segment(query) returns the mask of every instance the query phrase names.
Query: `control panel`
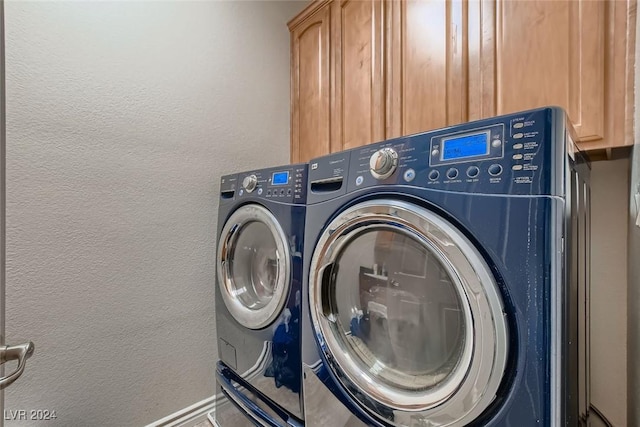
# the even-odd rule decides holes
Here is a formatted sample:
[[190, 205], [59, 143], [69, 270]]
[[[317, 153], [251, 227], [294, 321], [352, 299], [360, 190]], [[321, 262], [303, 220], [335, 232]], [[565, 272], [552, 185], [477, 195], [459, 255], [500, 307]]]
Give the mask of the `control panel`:
[[237, 174], [235, 198], [239, 199], [251, 197], [257, 197], [287, 203], [302, 204], [306, 202], [306, 190], [307, 164], [298, 164], [281, 167], [256, 170]]
[[504, 154], [504, 124], [500, 123], [492, 126], [476, 128], [470, 131], [456, 131], [442, 135], [438, 134], [431, 137], [430, 146], [429, 166], [435, 166], [458, 163], [468, 161], [475, 161], [491, 159], [501, 159]]
[[[321, 195], [314, 193], [313, 185], [340, 179], [345, 181], [341, 191], [351, 192], [373, 186], [388, 185], [402, 185], [422, 187], [436, 190], [483, 193], [488, 194], [551, 194], [552, 170], [555, 164], [553, 157], [564, 150], [558, 150], [558, 144], [565, 144], [565, 114], [561, 109], [549, 107], [467, 123], [446, 128], [380, 142], [312, 160], [309, 164], [316, 165], [317, 170], [310, 170], [310, 189], [314, 201]], [[331, 159], [334, 163], [343, 162], [339, 169], [329, 163]], [[323, 190], [331, 187], [324, 183]]]

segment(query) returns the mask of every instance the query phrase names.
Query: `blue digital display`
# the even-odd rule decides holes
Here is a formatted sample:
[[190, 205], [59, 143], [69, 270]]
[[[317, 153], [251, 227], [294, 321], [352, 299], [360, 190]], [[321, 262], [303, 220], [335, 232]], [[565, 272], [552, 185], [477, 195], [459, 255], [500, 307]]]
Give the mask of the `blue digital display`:
[[485, 132], [446, 139], [442, 139], [442, 156], [441, 160], [450, 160], [489, 154], [488, 132]]
[[272, 178], [272, 185], [284, 185], [288, 184], [289, 177], [289, 173], [290, 172], [287, 171], [283, 172], [279, 172], [273, 173]]

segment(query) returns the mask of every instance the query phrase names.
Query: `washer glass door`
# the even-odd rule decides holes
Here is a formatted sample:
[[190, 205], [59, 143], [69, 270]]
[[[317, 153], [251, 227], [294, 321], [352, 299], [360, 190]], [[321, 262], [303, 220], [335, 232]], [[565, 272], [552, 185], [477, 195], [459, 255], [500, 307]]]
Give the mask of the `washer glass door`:
[[218, 280], [222, 297], [229, 311], [238, 322], [247, 328], [256, 329], [264, 328], [273, 322], [279, 314], [285, 304], [289, 289], [290, 262], [286, 236], [276, 218], [264, 207], [254, 204], [250, 204], [241, 207], [232, 214], [223, 228], [218, 246]]
[[472, 421], [490, 404], [501, 381], [506, 361], [507, 330], [497, 285], [486, 263], [464, 235], [441, 217], [421, 207], [398, 201], [379, 200], [359, 204], [341, 214], [327, 227], [312, 258], [310, 285], [310, 306], [315, 328], [325, 359], [349, 393], [375, 415], [397, 425], [429, 421], [428, 425], [448, 425]]

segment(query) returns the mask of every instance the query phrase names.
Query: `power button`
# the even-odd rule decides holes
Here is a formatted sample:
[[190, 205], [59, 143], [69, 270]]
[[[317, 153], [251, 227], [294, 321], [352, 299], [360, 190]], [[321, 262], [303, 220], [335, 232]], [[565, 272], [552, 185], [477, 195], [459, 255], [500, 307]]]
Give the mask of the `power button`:
[[413, 169], [409, 169], [405, 171], [403, 177], [406, 182], [410, 182], [414, 180], [416, 175], [414, 170]]

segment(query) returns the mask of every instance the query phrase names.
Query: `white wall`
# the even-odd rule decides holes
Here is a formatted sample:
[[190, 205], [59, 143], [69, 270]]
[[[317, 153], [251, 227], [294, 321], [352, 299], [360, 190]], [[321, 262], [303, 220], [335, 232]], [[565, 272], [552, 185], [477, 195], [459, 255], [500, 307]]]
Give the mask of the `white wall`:
[[[628, 397], [627, 401], [628, 409], [628, 427], [640, 427], [640, 305], [640, 182], [640, 132], [637, 123], [635, 132], [636, 138], [636, 143], [632, 160], [633, 165], [631, 183], [629, 218], [629, 261], [628, 314], [628, 374]], [[640, 78], [636, 78], [636, 82], [640, 82]], [[636, 98], [638, 106], [640, 100]]]
[[618, 160], [593, 162], [592, 167], [592, 224], [591, 310], [591, 402], [617, 427], [627, 426], [627, 266], [627, 226], [629, 187], [629, 159], [623, 158]]
[[[592, 403], [617, 427], [640, 427], [640, 326], [640, 228], [634, 226], [638, 208], [633, 194], [640, 184], [640, 151], [638, 144], [640, 133], [638, 123], [640, 100], [638, 89], [640, 82], [640, 67], [635, 66], [635, 135], [636, 147], [630, 158], [593, 163], [592, 174], [592, 224], [591, 377]], [[640, 56], [640, 19], [636, 25], [636, 61]], [[599, 424], [594, 416], [594, 426]]]
[[[640, 66], [636, 65], [635, 74], [635, 117], [634, 126], [635, 144], [632, 156], [632, 169], [630, 186], [629, 215], [628, 219], [629, 227], [629, 262], [628, 269], [629, 273], [628, 294], [628, 376], [628, 426], [633, 427], [640, 427], [640, 362], [640, 297], [640, 239], [640, 124], [639, 120], [640, 116]], [[636, 62], [640, 57], [640, 20], [638, 20], [636, 30]]]
[[[238, 170], [289, 162], [289, 35], [286, 24], [305, 4], [281, 2], [9, 2], [5, 2], [7, 130], [7, 343], [34, 341], [37, 349], [23, 377], [6, 391], [6, 410], [37, 409], [56, 410], [58, 419], [45, 425], [74, 426], [86, 425], [117, 426], [146, 424], [214, 394], [214, 243], [219, 175]], [[7, 421], [7, 425], [29, 425]]]
[[640, 266], [638, 262], [640, 258], [640, 228], [639, 224], [640, 208], [639, 196], [635, 196], [640, 192], [640, 149], [637, 143], [634, 152], [634, 172], [632, 180], [632, 197], [629, 221], [629, 288], [628, 310], [629, 314], [628, 325], [628, 343], [629, 347], [628, 356], [628, 408], [628, 425], [632, 427], [640, 426], [640, 365], [638, 361], [640, 357], [640, 312]]

